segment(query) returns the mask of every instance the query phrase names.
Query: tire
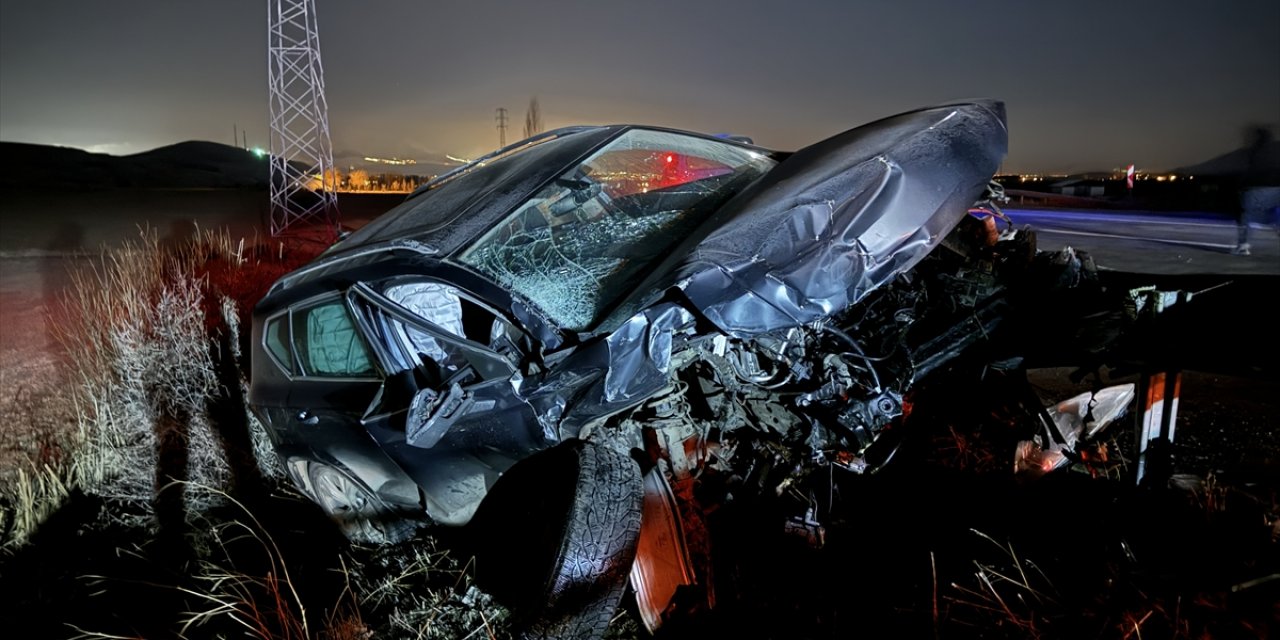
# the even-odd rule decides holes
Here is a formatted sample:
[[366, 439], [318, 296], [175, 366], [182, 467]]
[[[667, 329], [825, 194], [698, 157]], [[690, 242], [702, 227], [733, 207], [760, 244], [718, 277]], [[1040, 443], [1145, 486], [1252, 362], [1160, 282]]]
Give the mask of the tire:
[[412, 536], [415, 528], [412, 522], [399, 516], [368, 487], [343, 468], [313, 460], [306, 463], [306, 471], [310, 489], [308, 493], [347, 538], [354, 542], [368, 544], [388, 544], [402, 541]]
[[477, 555], [479, 573], [497, 570], [501, 579], [495, 584], [483, 585], [513, 609], [519, 638], [529, 639], [594, 640], [603, 636], [625, 591], [639, 536], [642, 494], [639, 466], [625, 454], [595, 442], [571, 441], [512, 469], [490, 492], [471, 525], [479, 529]]

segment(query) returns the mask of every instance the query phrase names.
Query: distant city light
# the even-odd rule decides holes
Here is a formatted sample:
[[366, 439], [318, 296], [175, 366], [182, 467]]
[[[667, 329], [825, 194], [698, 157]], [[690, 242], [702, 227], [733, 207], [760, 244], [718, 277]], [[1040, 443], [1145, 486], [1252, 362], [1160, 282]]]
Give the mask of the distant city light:
[[265, 151], [259, 147], [255, 147], [252, 151], [255, 155], [260, 158], [265, 155]]
[[412, 165], [416, 165], [417, 161], [413, 159], [385, 158], [367, 157], [362, 158], [368, 162], [399, 166]]
[[445, 156], [448, 160], [459, 163], [466, 164], [470, 163], [471, 161], [466, 159], [455, 157], [451, 155], [445, 154]]

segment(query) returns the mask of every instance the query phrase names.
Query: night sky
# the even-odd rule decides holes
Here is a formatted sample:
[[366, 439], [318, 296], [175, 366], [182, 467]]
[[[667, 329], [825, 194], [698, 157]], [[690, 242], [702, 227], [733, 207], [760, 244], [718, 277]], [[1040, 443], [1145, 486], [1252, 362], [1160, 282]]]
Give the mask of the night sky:
[[[1105, 170], [1130, 164], [1157, 171], [1192, 164], [1241, 146], [1243, 128], [1250, 123], [1280, 124], [1280, 3], [1275, 0], [1185, 1], [976, 2], [780, 1], [415, 2], [386, 0], [316, 0], [335, 154], [438, 159], [445, 153], [470, 158], [497, 146], [494, 109], [510, 109], [509, 142], [519, 137], [528, 99], [537, 95], [548, 127], [576, 124], [630, 122], [748, 135], [764, 146], [790, 150], [884, 115], [957, 98], [992, 97], [1007, 102], [1012, 147], [1003, 171]], [[233, 124], [247, 129], [250, 145], [267, 144], [266, 2], [255, 0], [182, 1], [176, 0], [0, 0], [0, 140], [65, 145], [122, 155], [193, 138], [231, 143]]]

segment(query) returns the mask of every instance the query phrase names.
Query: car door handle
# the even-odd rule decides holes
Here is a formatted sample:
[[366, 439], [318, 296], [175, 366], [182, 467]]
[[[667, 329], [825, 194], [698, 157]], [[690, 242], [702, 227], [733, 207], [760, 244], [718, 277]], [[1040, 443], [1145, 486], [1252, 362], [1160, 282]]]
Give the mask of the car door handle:
[[314, 425], [318, 424], [319, 420], [318, 416], [315, 415], [306, 410], [301, 410], [296, 416], [296, 420], [303, 425]]

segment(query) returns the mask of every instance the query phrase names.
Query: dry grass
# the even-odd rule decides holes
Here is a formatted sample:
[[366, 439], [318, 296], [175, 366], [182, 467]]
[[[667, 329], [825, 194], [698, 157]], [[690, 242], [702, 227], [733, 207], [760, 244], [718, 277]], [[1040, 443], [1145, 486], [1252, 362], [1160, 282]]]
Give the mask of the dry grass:
[[447, 551], [439, 548], [435, 540], [428, 537], [420, 537], [407, 544], [391, 547], [353, 549], [350, 577], [362, 610], [376, 613], [385, 623], [378, 628], [378, 637], [446, 640], [460, 638], [507, 638], [510, 634], [507, 623], [509, 612], [473, 586], [470, 565], [462, 565]]
[[13, 549], [25, 543], [43, 521], [57, 509], [71, 492], [77, 462], [72, 454], [74, 426], [72, 413], [52, 389], [32, 390], [24, 385], [17, 390], [13, 401], [5, 407], [6, 425], [0, 432], [3, 436], [4, 459], [14, 463], [0, 468], [0, 549]]
[[[264, 426], [246, 405], [245, 413], [250, 439], [251, 453], [261, 476], [276, 483], [283, 483], [288, 476], [283, 463], [277, 454]], [[243, 304], [238, 304], [233, 298], [223, 295], [221, 299], [221, 314], [223, 325], [229, 334], [225, 344], [231, 345], [232, 353], [228, 354], [236, 363], [242, 362], [240, 324]], [[243, 375], [238, 375], [239, 388], [234, 390], [244, 398], [248, 397], [248, 382]]]
[[[44, 398], [69, 409], [63, 431], [37, 429], [43, 439], [30, 449], [26, 464], [0, 485], [0, 528], [6, 548], [16, 551], [77, 490], [104, 502], [106, 519], [95, 528], [136, 541], [125, 554], [146, 567], [182, 559], [184, 577], [171, 586], [190, 606], [173, 632], [180, 637], [237, 634], [260, 638], [356, 640], [374, 637], [374, 629], [364, 622], [365, 611], [379, 619], [378, 637], [433, 638], [503, 638], [506, 612], [470, 585], [470, 573], [427, 538], [385, 548], [290, 545], [291, 560], [256, 515], [231, 492], [231, 461], [218, 422], [239, 418], [211, 413], [211, 400], [219, 397], [237, 399], [217, 410], [242, 407], [248, 384], [238, 366], [233, 377], [224, 366], [241, 360], [241, 324], [270, 282], [312, 256], [307, 251], [286, 255], [283, 245], [268, 250], [204, 230], [186, 242], [163, 244], [154, 231], [142, 230], [136, 240], [102, 254], [86, 268], [74, 272], [52, 323], [63, 355], [69, 398]], [[312, 566], [326, 562], [315, 553], [336, 552], [345, 587], [337, 600], [311, 602], [296, 577], [290, 563]], [[277, 488], [286, 475], [263, 426], [245, 407], [247, 442], [259, 474]], [[150, 544], [165, 525], [162, 503], [179, 494], [182, 551], [174, 558]], [[98, 592], [135, 589], [127, 576], [85, 576]], [[50, 403], [29, 394], [20, 397], [32, 416], [48, 410]], [[132, 637], [75, 628], [85, 638]]]
[[[254, 638], [357, 640], [370, 638], [443, 639], [511, 637], [505, 623], [509, 613], [471, 585], [470, 566], [462, 566], [432, 538], [422, 537], [400, 545], [354, 546], [341, 550], [335, 570], [342, 584], [341, 592], [320, 611], [301, 594], [302, 583], [291, 571], [287, 555], [306, 551], [280, 545], [250, 509], [230, 496], [223, 496], [241, 515], [233, 519], [208, 523], [218, 560], [200, 560], [193, 574], [198, 587], [183, 590], [202, 606], [185, 614], [179, 637], [201, 637], [211, 629], [226, 630], [227, 623]], [[366, 623], [366, 616], [377, 620], [377, 624]]]
[[974, 560], [973, 584], [967, 585], [954, 583], [950, 585], [955, 594], [947, 598], [954, 606], [975, 610], [982, 617], [998, 620], [1001, 625], [1011, 628], [1012, 637], [1041, 638], [1046, 628], [1052, 628], [1044, 612], [1057, 612], [1061, 610], [1061, 604], [1050, 579], [1034, 562], [1020, 556], [1011, 543], [1002, 543], [975, 529], [973, 533], [994, 545], [1001, 553], [996, 561], [982, 562]]
[[[153, 525], [158, 487], [173, 479], [191, 481], [182, 491], [187, 513], [198, 513], [219, 503], [218, 495], [201, 487], [225, 488], [230, 474], [226, 453], [205, 406], [217, 385], [214, 334], [221, 329], [232, 332], [231, 345], [238, 349], [240, 319], [252, 302], [216, 295], [224, 287], [243, 293], [242, 282], [262, 283], [261, 262], [272, 263], [271, 277], [291, 268], [269, 259], [250, 261], [244, 240], [233, 242], [227, 233], [200, 229], [186, 242], [162, 244], [155, 230], [141, 229], [138, 238], [119, 247], [103, 250], [97, 259], [70, 273], [70, 284], [50, 315], [50, 324], [62, 354], [63, 384], [60, 393], [18, 394], [13, 418], [27, 423], [38, 445], [24, 444], [27, 466], [19, 475], [10, 470], [0, 488], [0, 528], [5, 546], [21, 545], [70, 492], [78, 489], [128, 506], [112, 515], [138, 525]], [[261, 425], [246, 414], [261, 474], [278, 479], [283, 473]], [[180, 451], [177, 461], [167, 465], [161, 454]], [[220, 282], [212, 282], [209, 265], [219, 265]], [[235, 394], [246, 391], [242, 378]], [[74, 428], [54, 428], [69, 423]]]
[[[239, 360], [239, 325], [266, 285], [310, 255], [284, 260], [283, 244], [277, 252], [246, 249], [245, 240], [234, 241], [224, 232], [200, 230], [186, 242], [162, 243], [156, 231], [142, 228], [137, 239], [109, 250], [70, 274], [70, 284], [49, 320], [61, 350], [67, 393], [59, 394], [55, 406], [33, 406], [39, 399], [28, 393], [14, 401], [18, 418], [32, 423], [54, 420], [76, 425], [70, 429], [45, 428], [42, 422], [30, 429], [44, 440], [31, 455], [26, 475], [9, 477], [0, 492], [6, 545], [21, 544], [44, 517], [55, 509], [69, 491], [79, 489], [129, 506], [115, 517], [132, 518], [134, 524], [153, 524], [157, 485], [173, 479], [191, 481], [182, 491], [187, 513], [201, 512], [219, 503], [217, 496], [201, 487], [225, 488], [231, 473], [224, 448], [205, 406], [218, 385], [215, 365], [218, 331], [230, 332], [231, 359]], [[263, 477], [282, 479], [283, 472], [262, 426], [246, 411], [255, 460]], [[178, 462], [166, 466], [161, 453], [181, 450]], [[58, 482], [32, 482], [37, 477], [56, 477]], [[233, 393], [247, 392], [242, 377]], [[57, 406], [68, 416], [49, 416]]]
[[198, 561], [194, 576], [200, 588], [182, 588], [186, 592], [209, 607], [188, 613], [178, 635], [186, 638], [189, 631], [200, 631], [202, 627], [219, 618], [226, 618], [243, 628], [249, 636], [264, 639], [302, 640], [312, 638], [305, 605], [299, 594], [279, 546], [250, 510], [241, 503], [223, 493], [223, 497], [233, 503], [244, 516], [232, 520], [209, 523], [208, 530], [213, 540], [222, 548], [239, 539], [247, 539], [255, 542], [261, 556], [257, 561], [266, 563], [266, 571], [248, 572], [238, 569], [235, 562], [220, 563], [207, 560]]
[[16, 478], [11, 480], [10, 493], [4, 503], [0, 503], [0, 531], [6, 532], [4, 547], [15, 547], [25, 543], [29, 537], [68, 497], [70, 492], [65, 478], [73, 474], [62, 468], [46, 466], [32, 471], [18, 468]]
[[[79, 472], [74, 482], [87, 492], [126, 503], [144, 518], [151, 517], [158, 482], [167, 481], [159, 470], [161, 450], [180, 448], [186, 452], [186, 469], [167, 469], [176, 479], [191, 480], [198, 486], [223, 487], [230, 470], [204, 410], [206, 399], [217, 383], [204, 320], [205, 281], [194, 275], [195, 242], [179, 249], [161, 247], [156, 233], [143, 231], [138, 240], [102, 255], [90, 268], [75, 272], [63, 306], [57, 336], [77, 376], [73, 397], [79, 414]], [[207, 503], [212, 500], [207, 492], [192, 492], [190, 500]]]

